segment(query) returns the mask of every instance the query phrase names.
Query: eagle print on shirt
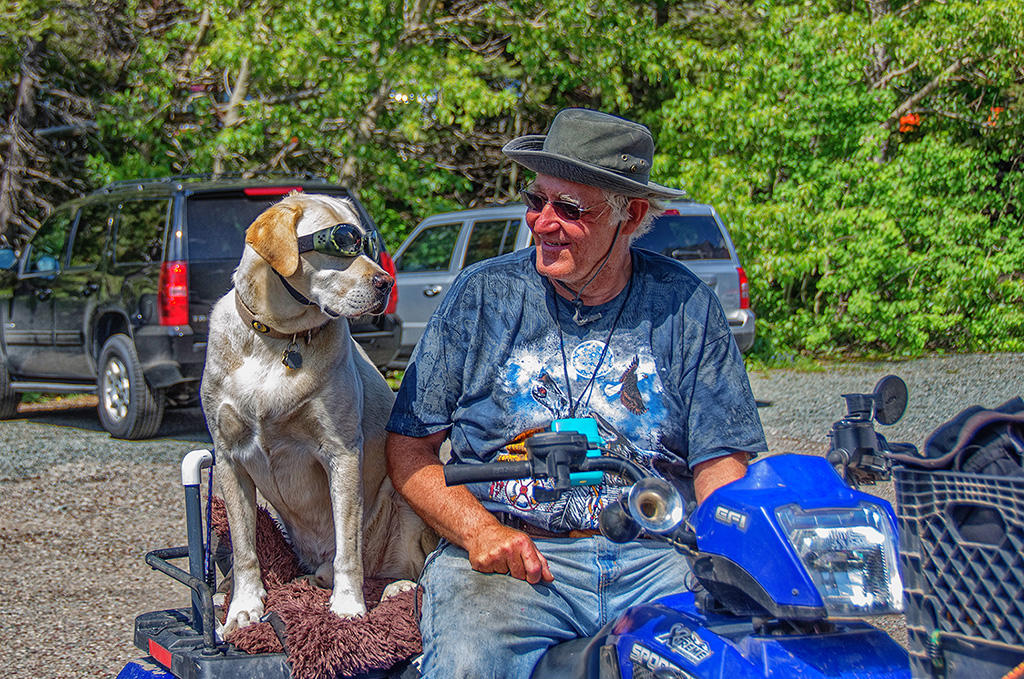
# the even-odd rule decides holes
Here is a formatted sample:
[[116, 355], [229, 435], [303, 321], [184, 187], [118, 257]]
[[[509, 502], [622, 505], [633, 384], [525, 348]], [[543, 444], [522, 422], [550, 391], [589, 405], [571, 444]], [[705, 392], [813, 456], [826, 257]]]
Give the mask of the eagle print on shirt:
[[534, 400], [549, 410], [553, 419], [568, 417], [569, 403], [562, 391], [550, 374], [545, 371], [541, 373], [531, 391]]

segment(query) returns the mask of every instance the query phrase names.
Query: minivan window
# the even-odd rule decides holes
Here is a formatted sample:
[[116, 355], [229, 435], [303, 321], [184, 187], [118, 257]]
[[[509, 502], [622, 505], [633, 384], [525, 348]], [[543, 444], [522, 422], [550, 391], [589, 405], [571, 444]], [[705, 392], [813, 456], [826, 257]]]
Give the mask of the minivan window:
[[407, 273], [412, 272], [445, 271], [449, 269], [451, 258], [461, 227], [461, 222], [447, 224], [442, 224], [429, 227], [420, 232], [404, 251], [396, 265], [397, 271]]
[[71, 249], [69, 268], [84, 267], [94, 267], [101, 261], [112, 210], [110, 205], [106, 203], [95, 203], [82, 208]]
[[475, 262], [512, 251], [514, 247], [516, 234], [520, 222], [517, 218], [507, 220], [478, 221], [472, 227], [467, 246], [463, 266], [468, 266]]
[[158, 262], [162, 261], [164, 235], [168, 213], [169, 201], [165, 199], [126, 201], [120, 207], [116, 232], [115, 259], [116, 263], [141, 263]]
[[72, 222], [73, 212], [66, 210], [62, 210], [51, 215], [40, 225], [33, 238], [26, 269], [26, 273], [44, 273], [58, 271]]
[[635, 246], [649, 250], [680, 260], [731, 259], [730, 254], [724, 237], [715, 218], [710, 215], [664, 215], [656, 219], [651, 230], [635, 242]]

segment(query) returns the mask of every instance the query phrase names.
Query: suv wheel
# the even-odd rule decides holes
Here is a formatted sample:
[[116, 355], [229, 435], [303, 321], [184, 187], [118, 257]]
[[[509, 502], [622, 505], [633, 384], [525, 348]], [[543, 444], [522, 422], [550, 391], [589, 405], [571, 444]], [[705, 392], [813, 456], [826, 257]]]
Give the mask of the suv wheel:
[[17, 412], [17, 408], [22, 399], [22, 394], [15, 392], [11, 389], [10, 377], [5, 363], [0, 358], [0, 420], [7, 420], [16, 416]]
[[104, 428], [115, 438], [135, 440], [149, 438], [156, 434], [161, 424], [164, 408], [163, 394], [150, 388], [145, 380], [135, 348], [130, 338], [123, 334], [117, 334], [110, 337], [104, 345], [100, 355], [98, 385], [99, 403], [98, 407], [99, 417]]

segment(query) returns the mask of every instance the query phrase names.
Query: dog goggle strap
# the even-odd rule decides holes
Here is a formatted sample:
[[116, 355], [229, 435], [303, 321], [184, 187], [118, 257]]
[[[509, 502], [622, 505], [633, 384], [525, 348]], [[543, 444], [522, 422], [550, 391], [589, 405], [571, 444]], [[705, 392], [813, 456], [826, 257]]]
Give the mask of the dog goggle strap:
[[341, 223], [298, 238], [298, 249], [299, 253], [314, 251], [330, 256], [341, 257], [355, 257], [361, 254], [365, 254], [371, 259], [375, 261], [380, 257], [381, 245], [376, 234], [372, 232], [366, 233], [354, 224]]

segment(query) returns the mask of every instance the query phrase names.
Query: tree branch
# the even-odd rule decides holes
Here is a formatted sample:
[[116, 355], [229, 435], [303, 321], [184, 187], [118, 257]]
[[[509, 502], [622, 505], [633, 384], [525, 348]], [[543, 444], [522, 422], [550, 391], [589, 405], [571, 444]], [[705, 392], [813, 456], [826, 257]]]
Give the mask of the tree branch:
[[264, 105], [271, 106], [305, 100], [314, 99], [322, 96], [327, 92], [322, 88], [310, 88], [295, 92], [281, 95], [256, 97], [254, 100]]
[[986, 123], [954, 112], [930, 108], [917, 108], [919, 112], [943, 117], [959, 121], [980, 128], [986, 127]]
[[391, 92], [391, 86], [388, 80], [384, 79], [379, 85], [377, 90], [365, 108], [361, 119], [354, 129], [350, 129], [349, 136], [352, 151], [346, 158], [340, 170], [340, 176], [342, 183], [347, 183], [355, 179], [357, 167], [357, 157], [354, 151], [360, 145], [369, 140], [376, 126], [376, 122], [384, 108]]
[[889, 117], [879, 126], [884, 130], [890, 130], [899, 123], [899, 119], [912, 110], [915, 106], [956, 73], [964, 66], [972, 62], [969, 57], [962, 57], [957, 59], [942, 72], [933, 78], [930, 82], [907, 99], [902, 104], [889, 114]]
[[182, 58], [177, 70], [177, 79], [179, 83], [184, 81], [195, 59], [199, 47], [205, 39], [208, 30], [211, 24], [210, 12], [208, 6], [204, 6], [199, 21], [197, 34], [195, 40], [190, 44]]
[[35, 96], [37, 84], [40, 78], [34, 66], [42, 45], [31, 40], [21, 60], [19, 79], [14, 110], [8, 122], [8, 134], [10, 141], [0, 174], [0, 242], [11, 245], [9, 224], [13, 222], [17, 223], [18, 201], [22, 189], [21, 178], [24, 173], [25, 157], [30, 154], [32, 141], [26, 130], [34, 126], [35, 110]]
[[897, 78], [908, 73], [913, 70], [919, 65], [919, 61], [915, 60], [905, 68], [886, 74], [883, 78], [873, 85], [873, 89], [881, 89], [888, 85], [888, 83]]
[[[222, 118], [223, 125], [227, 129], [237, 127], [243, 120], [239, 110], [247, 95], [249, 84], [250, 62], [248, 54], [242, 57], [239, 73], [234, 88], [230, 90], [231, 94]], [[212, 168], [215, 176], [224, 172], [224, 158], [227, 151], [223, 144], [220, 144], [217, 149]]]
[[[903, 18], [912, 11], [925, 4], [926, 0], [912, 0], [897, 10], [894, 14], [899, 18]], [[945, 0], [938, 0], [939, 4], [946, 4]]]

